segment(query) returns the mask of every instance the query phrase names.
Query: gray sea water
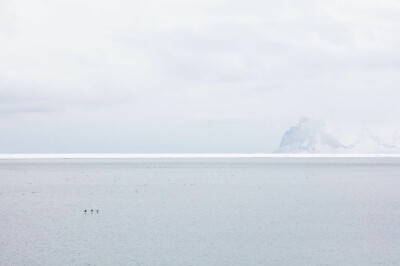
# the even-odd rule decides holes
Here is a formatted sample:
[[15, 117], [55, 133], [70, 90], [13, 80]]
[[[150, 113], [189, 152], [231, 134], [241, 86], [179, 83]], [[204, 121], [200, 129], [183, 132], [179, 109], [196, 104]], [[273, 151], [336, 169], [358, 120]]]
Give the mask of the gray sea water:
[[239, 265], [400, 265], [400, 158], [254, 158], [204, 159], [154, 159], [0, 160], [0, 265]]

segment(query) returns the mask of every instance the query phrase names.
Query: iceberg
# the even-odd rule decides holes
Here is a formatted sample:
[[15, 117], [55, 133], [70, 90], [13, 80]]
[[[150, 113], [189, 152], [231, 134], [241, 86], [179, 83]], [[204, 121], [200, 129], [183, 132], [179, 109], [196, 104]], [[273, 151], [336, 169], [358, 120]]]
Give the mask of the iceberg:
[[324, 122], [307, 118], [302, 118], [297, 125], [292, 127], [286, 131], [282, 138], [279, 148], [276, 152], [281, 153], [334, 153], [339, 151], [346, 152], [347, 147], [340, 143], [341, 142], [337, 139], [330, 133], [327, 130]]
[[372, 134], [366, 131], [361, 132], [352, 142], [348, 143], [341, 140], [335, 132], [331, 132], [323, 121], [315, 120], [308, 118], [302, 118], [297, 125], [290, 128], [285, 132], [281, 140], [279, 147], [275, 152], [278, 153], [345, 153], [347, 154], [351, 153], [355, 154], [366, 153], [380, 153], [387, 154], [400, 153], [400, 134], [397, 130], [392, 136], [394, 137], [383, 137]]

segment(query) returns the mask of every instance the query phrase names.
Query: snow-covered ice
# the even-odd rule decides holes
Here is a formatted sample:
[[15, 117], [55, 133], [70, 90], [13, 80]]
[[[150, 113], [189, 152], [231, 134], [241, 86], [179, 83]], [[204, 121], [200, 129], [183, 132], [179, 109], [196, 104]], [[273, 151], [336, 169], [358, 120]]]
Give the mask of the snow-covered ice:
[[[400, 192], [400, 158], [280, 158], [207, 158], [143, 159], [30, 159], [0, 160], [0, 265], [396, 265], [400, 259]], [[99, 210], [98, 214], [84, 213], [85, 209]]]
[[[302, 118], [297, 125], [289, 128], [284, 134], [281, 140], [279, 147], [276, 151], [278, 153], [316, 153], [339, 154], [400, 154], [400, 130], [393, 132], [386, 129], [384, 134], [380, 132], [373, 133], [366, 130], [361, 131], [357, 133], [343, 132], [338, 132], [327, 126], [324, 121]], [[355, 136], [349, 136], [355, 134]]]

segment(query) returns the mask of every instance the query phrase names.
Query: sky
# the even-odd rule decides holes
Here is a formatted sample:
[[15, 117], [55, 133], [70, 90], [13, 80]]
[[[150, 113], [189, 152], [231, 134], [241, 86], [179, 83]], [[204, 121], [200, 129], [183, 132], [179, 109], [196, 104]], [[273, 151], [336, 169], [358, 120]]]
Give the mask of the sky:
[[271, 152], [277, 149], [284, 132], [303, 117], [325, 120], [346, 129], [377, 130], [391, 132], [400, 126], [400, 33], [400, 1], [344, 0], [311, 1], [307, 0], [258, 1], [214, 0], [138, 0], [134, 1], [72, 0], [0, 0], [0, 153], [111, 153], [250, 152]]

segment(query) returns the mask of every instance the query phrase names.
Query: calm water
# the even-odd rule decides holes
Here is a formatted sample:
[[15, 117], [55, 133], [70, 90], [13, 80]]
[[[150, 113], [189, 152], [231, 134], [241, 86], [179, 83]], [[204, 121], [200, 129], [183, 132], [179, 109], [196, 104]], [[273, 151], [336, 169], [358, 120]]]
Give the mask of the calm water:
[[0, 160], [0, 265], [245, 265], [398, 265], [400, 258], [400, 158], [273, 158], [241, 159], [155, 159], [37, 160]]

